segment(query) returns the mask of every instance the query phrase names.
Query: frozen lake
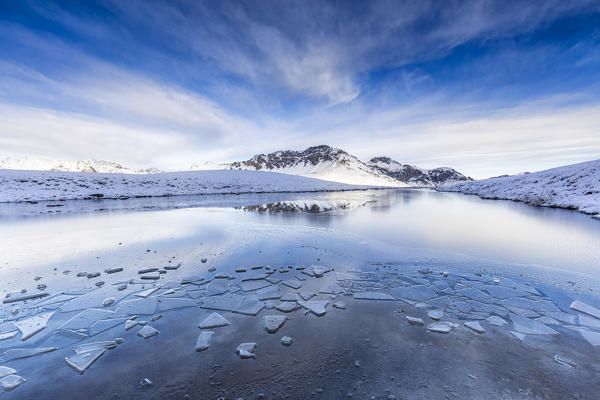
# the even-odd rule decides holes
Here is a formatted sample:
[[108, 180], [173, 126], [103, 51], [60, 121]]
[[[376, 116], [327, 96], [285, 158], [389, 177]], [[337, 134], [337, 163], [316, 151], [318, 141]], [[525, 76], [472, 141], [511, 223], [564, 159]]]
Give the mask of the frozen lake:
[[[73, 389], [93, 390], [96, 398], [216, 398], [225, 393], [227, 398], [254, 398], [263, 391], [266, 398], [282, 398], [273, 394], [288, 390], [292, 398], [340, 398], [353, 391], [355, 398], [420, 395], [435, 399], [447, 394], [463, 398], [496, 397], [505, 393], [511, 398], [559, 398], [577, 393], [586, 398], [598, 388], [598, 355], [596, 318], [584, 312], [582, 317], [568, 306], [576, 299], [600, 308], [596, 294], [600, 272], [600, 221], [572, 211], [536, 208], [519, 203], [481, 200], [472, 196], [413, 189], [344, 192], [197, 196], [0, 205], [0, 298], [9, 298], [44, 292], [45, 298], [5, 303], [0, 310], [0, 364], [14, 369], [28, 381], [8, 394], [9, 398], [68, 398]], [[119, 336], [126, 340], [114, 350], [101, 349], [99, 359], [81, 377], [64, 363], [78, 345], [113, 340]], [[200, 330], [197, 324], [216, 308], [231, 325], [217, 328], [207, 351], [193, 351]], [[142, 325], [126, 331], [124, 321], [135, 316], [161, 333], [146, 340], [136, 336]], [[286, 316], [286, 321], [278, 335], [269, 335], [263, 328], [264, 315]], [[233, 350], [244, 341], [258, 343], [256, 359], [240, 360]], [[429, 329], [431, 308], [443, 313], [441, 329], [452, 330], [447, 336]], [[41, 317], [43, 329], [24, 339], [23, 321]], [[13, 358], [14, 349], [54, 349], [34, 357]], [[294, 310], [279, 311], [286, 293], [299, 302]], [[326, 316], [302, 301], [328, 301]], [[479, 320], [486, 333], [478, 334], [461, 324]], [[577, 362], [577, 369], [554, 361], [555, 354]], [[424, 326], [407, 324], [405, 316], [425, 319]], [[289, 348], [278, 343], [284, 333], [295, 340]], [[488, 321], [492, 315], [509, 323], [500, 328]], [[312, 265], [323, 266], [323, 277], [309, 273]], [[83, 315], [77, 325], [70, 321], [86, 310], [98, 316]], [[256, 316], [238, 310], [256, 307]], [[345, 302], [345, 310], [331, 307], [338, 301]], [[303, 379], [298, 380], [283, 373], [290, 370]], [[410, 360], [411, 365], [397, 365], [397, 359]], [[240, 302], [242, 295], [252, 300], [250, 305]], [[153, 385], [138, 385], [147, 376]], [[212, 308], [213, 302], [232, 304]], [[444, 368], [445, 379], [434, 368]]]
[[[289, 255], [286, 249], [287, 242], [297, 244], [315, 234], [327, 236], [326, 231], [331, 234], [332, 245], [341, 238], [358, 243], [363, 247], [382, 246], [393, 253], [396, 261], [412, 260], [413, 254], [438, 256], [449, 260], [466, 260], [470, 257], [578, 274], [596, 279], [600, 274], [600, 221], [574, 211], [534, 207], [507, 201], [492, 201], [451, 193], [440, 193], [428, 190], [401, 189], [334, 193], [309, 193], [195, 196], [117, 200], [46, 202], [35, 204], [0, 204], [0, 234], [4, 239], [0, 245], [0, 253], [4, 255], [0, 267], [0, 278], [16, 280], [15, 268], [23, 268], [30, 272], [49, 264], [82, 266], [117, 262], [139, 247], [162, 250], [156, 257], [158, 262], [176, 254], [179, 260], [188, 257], [180, 250], [190, 242], [214, 249], [226, 249], [233, 243], [244, 242], [261, 250], [257, 263], [314, 263], [312, 259], [297, 259], [297, 254]], [[247, 211], [253, 207], [280, 202], [317, 204], [332, 211], [314, 213], [308, 212]], [[213, 261], [224, 266], [238, 263], [233, 254], [226, 252]], [[362, 253], [361, 247], [350, 246], [345, 251]], [[254, 250], [248, 248], [241, 257], [245, 260]], [[151, 255], [145, 255], [143, 260], [150, 261]], [[60, 207], [47, 207], [56, 204], [64, 205]]]

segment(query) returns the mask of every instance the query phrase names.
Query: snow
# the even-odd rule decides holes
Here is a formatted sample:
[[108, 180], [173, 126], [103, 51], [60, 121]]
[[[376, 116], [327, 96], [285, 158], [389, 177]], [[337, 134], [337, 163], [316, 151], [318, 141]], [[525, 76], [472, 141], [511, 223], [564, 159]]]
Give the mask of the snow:
[[519, 201], [538, 206], [574, 209], [589, 214], [600, 214], [600, 159], [592, 161], [555, 168], [533, 173], [465, 182], [439, 188], [440, 191], [459, 192], [476, 195], [485, 199], [502, 199]]
[[142, 174], [159, 173], [160, 171], [155, 168], [150, 168], [142, 170], [135, 170], [114, 162], [99, 160], [64, 160], [47, 158], [25, 157], [18, 158], [16, 157], [7, 157], [0, 160], [0, 169], [23, 170], [65, 171], [76, 172], [122, 173], [135, 174]]
[[0, 202], [82, 199], [99, 198], [117, 198], [141, 196], [147, 197], [181, 195], [272, 192], [302, 192], [335, 191], [365, 189], [369, 187], [331, 182], [304, 177], [271, 172], [236, 170], [198, 171], [149, 174], [121, 174], [44, 171], [0, 170]]
[[408, 185], [385, 175], [364, 163], [356, 157], [342, 150], [323, 145], [311, 147], [301, 152], [291, 151], [279, 151], [268, 154], [259, 154], [248, 160], [229, 164], [217, 164], [209, 162], [192, 165], [190, 169], [201, 170], [214, 167], [225, 169], [242, 170], [261, 170], [301, 176], [348, 184], [397, 187], [404, 187]]

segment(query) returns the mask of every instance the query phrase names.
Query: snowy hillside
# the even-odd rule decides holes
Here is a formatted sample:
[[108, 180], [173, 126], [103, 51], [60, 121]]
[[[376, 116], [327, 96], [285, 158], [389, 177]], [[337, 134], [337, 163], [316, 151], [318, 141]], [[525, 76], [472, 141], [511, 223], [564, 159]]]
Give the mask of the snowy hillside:
[[236, 171], [232, 170], [159, 173], [150, 175], [132, 174], [118, 174], [38, 171], [0, 170], [0, 202], [76, 199], [143, 197], [195, 194], [274, 192], [305, 192], [364, 189], [366, 186], [356, 186], [297, 176], [258, 171]]
[[325, 145], [310, 147], [303, 151], [292, 151], [288, 150], [256, 155], [249, 160], [227, 164], [218, 164], [209, 162], [192, 165], [190, 169], [195, 170], [218, 169], [237, 169], [270, 171], [316, 178], [344, 183], [369, 185], [403, 187], [409, 186], [430, 187], [468, 179], [463, 175], [450, 168], [438, 168], [431, 170], [427, 170], [407, 165], [403, 165], [386, 157], [373, 158], [369, 164], [363, 162], [356, 157], [342, 150]]
[[478, 181], [466, 182], [439, 188], [437, 189], [443, 191], [461, 192], [467, 194], [474, 194], [486, 199], [503, 199], [519, 201], [534, 205], [552, 207], [568, 208], [591, 214], [600, 214], [600, 159], [587, 162], [565, 166], [529, 174], [492, 178]]
[[445, 167], [436, 168], [429, 170], [410, 165], [402, 164], [387, 157], [377, 157], [371, 159], [368, 165], [374, 168], [380, 172], [397, 180], [412, 186], [416, 186], [435, 187], [441, 185], [446, 185], [462, 181], [467, 181], [471, 179], [451, 168]]
[[113, 162], [98, 160], [59, 160], [47, 158], [23, 157], [21, 158], [11, 157], [0, 159], [0, 169], [21, 170], [54, 171], [87, 172], [110, 173], [144, 174], [157, 173], [162, 171], [152, 168], [141, 170], [136, 170], [125, 167], [123, 165]]

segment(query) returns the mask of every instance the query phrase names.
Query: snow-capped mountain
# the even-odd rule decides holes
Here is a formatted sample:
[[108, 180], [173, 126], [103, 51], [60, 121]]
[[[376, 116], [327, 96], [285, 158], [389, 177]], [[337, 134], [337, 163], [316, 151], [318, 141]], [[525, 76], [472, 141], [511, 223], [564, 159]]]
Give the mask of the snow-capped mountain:
[[270, 171], [316, 178], [344, 183], [379, 186], [412, 187], [432, 187], [471, 179], [450, 168], [437, 168], [428, 170], [408, 165], [401, 164], [387, 157], [379, 157], [371, 159], [370, 163], [365, 163], [354, 156], [342, 150], [325, 145], [310, 147], [303, 151], [279, 151], [267, 154], [259, 154], [246, 161], [234, 162], [230, 164], [218, 164], [212, 163], [194, 164], [190, 169], [196, 170], [215, 169], [237, 169]]
[[8, 157], [0, 160], [0, 169], [21, 170], [59, 171], [76, 172], [118, 173], [135, 174], [149, 174], [162, 172], [155, 168], [136, 170], [128, 168], [118, 163], [100, 160], [61, 160], [46, 158], [24, 157], [20, 158], [12, 157]]
[[204, 162], [200, 163], [195, 163], [191, 165], [190, 170], [216, 170], [229, 169], [227, 164], [221, 164], [209, 161]]
[[368, 164], [370, 166], [382, 173], [408, 185], [413, 186], [419, 186], [434, 187], [451, 184], [463, 181], [473, 180], [449, 167], [440, 167], [432, 169], [425, 169], [410, 165], [402, 164], [388, 157], [377, 157], [371, 159]]
[[260, 170], [296, 175], [349, 184], [398, 187], [407, 185], [388, 176], [367, 165], [356, 157], [340, 149], [324, 145], [308, 147], [305, 151], [279, 151], [267, 154], [260, 154], [253, 157], [249, 160], [223, 165], [225, 169]]

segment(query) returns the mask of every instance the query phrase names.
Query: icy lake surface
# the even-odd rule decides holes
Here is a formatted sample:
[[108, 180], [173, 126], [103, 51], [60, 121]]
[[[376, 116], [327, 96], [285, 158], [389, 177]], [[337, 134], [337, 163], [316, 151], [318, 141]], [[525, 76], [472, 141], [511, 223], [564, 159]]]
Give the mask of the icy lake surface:
[[[289, 389], [290, 398], [342, 398], [354, 392], [354, 398], [407, 396], [476, 398], [480, 395], [513, 398], [559, 398], [576, 394], [585, 398], [599, 388], [600, 302], [597, 295], [600, 272], [600, 220], [571, 211], [534, 207], [506, 201], [488, 201], [460, 194], [411, 189], [348, 192], [190, 196], [159, 198], [0, 204], [0, 328], [0, 389], [10, 398], [68, 398], [73, 389], [93, 391], [95, 398], [219, 398], [281, 398], [274, 394]], [[435, 375], [428, 361], [445, 372]], [[411, 366], [393, 364], [399, 360], [411, 360]], [[293, 370], [299, 381], [284, 373]], [[509, 374], [504, 367], [516, 363]]]

